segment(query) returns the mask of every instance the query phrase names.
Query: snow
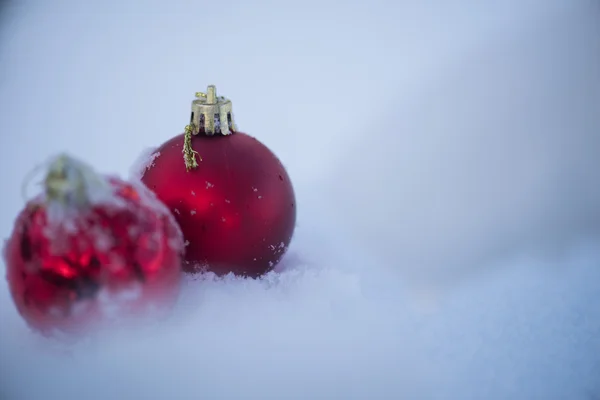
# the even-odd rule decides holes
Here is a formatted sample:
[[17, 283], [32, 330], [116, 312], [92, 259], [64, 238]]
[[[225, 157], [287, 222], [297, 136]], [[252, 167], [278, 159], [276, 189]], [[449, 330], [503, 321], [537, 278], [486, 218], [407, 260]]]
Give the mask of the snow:
[[294, 183], [299, 211], [296, 235], [281, 265], [261, 281], [205, 276], [188, 279], [178, 305], [167, 321], [96, 334], [73, 344], [45, 339], [30, 332], [15, 311], [5, 283], [0, 285], [0, 399], [301, 399], [592, 399], [600, 397], [600, 185], [600, 116], [597, 112], [600, 101], [600, 7], [585, 0], [509, 0], [479, 4], [458, 0], [430, 9], [422, 2], [293, 1], [277, 4], [231, 0], [225, 10], [221, 3], [147, 1], [142, 9], [135, 1], [73, 2], [50, 3], [39, 0], [9, 10], [0, 21], [0, 98], [2, 198], [0, 234], [6, 238], [23, 203], [19, 187], [34, 165], [63, 150], [91, 164], [98, 172], [125, 175], [144, 166], [134, 160], [144, 148], [154, 148], [184, 129], [194, 92], [212, 84], [232, 102], [238, 126], [267, 144], [285, 164]]
[[160, 154], [155, 147], [150, 147], [141, 152], [141, 153], [130, 169], [129, 178], [133, 180], [141, 180], [144, 173], [149, 167], [154, 165], [155, 160], [160, 156]]

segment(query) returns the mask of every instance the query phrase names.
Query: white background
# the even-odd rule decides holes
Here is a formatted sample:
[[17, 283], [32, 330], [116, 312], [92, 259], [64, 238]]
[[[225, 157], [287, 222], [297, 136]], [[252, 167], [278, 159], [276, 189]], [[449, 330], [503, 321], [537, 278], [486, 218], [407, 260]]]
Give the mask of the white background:
[[99, 336], [66, 348], [29, 332], [13, 307], [5, 282], [0, 285], [0, 399], [316, 399], [320, 398], [503, 399], [593, 399], [600, 396], [600, 7], [596, 0], [448, 1], [437, 5], [416, 1], [225, 1], [14, 1], [5, 8], [0, 23], [0, 112], [1, 236], [9, 237], [16, 214], [24, 205], [20, 189], [27, 172], [61, 150], [82, 158], [101, 171], [127, 176], [140, 153], [183, 131], [193, 93], [212, 83], [232, 101], [238, 126], [267, 144], [285, 164], [295, 184], [299, 208], [297, 234], [280, 272], [262, 281], [190, 281], [169, 325]]

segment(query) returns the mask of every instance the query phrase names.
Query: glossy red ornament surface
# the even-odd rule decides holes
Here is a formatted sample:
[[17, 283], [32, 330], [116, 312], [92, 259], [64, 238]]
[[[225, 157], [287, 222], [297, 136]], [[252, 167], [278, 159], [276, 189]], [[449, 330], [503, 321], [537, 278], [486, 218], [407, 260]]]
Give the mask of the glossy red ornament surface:
[[113, 201], [98, 203], [82, 209], [69, 209], [66, 216], [58, 221], [51, 216], [51, 205], [41, 196], [29, 202], [16, 220], [13, 232], [4, 249], [9, 287], [18, 311], [32, 328], [48, 334], [58, 331], [75, 333], [118, 316], [136, 316], [148, 311], [167, 310], [176, 300], [180, 290], [183, 240], [180, 230], [168, 210], [141, 184], [133, 185], [115, 178], [109, 178], [107, 187], [112, 191]]
[[238, 132], [227, 136], [210, 136], [198, 135], [192, 137], [192, 146], [201, 159], [197, 168], [186, 170], [182, 152], [184, 141], [184, 134], [177, 136], [163, 144], [154, 154], [151, 163], [143, 173], [142, 180], [173, 213], [181, 228], [186, 242], [184, 269], [190, 272], [209, 270], [221, 276], [230, 272], [242, 276], [257, 277], [273, 269], [285, 253], [295, 230], [296, 208], [294, 191], [287, 172], [276, 156], [264, 145], [256, 139], [246, 134]]

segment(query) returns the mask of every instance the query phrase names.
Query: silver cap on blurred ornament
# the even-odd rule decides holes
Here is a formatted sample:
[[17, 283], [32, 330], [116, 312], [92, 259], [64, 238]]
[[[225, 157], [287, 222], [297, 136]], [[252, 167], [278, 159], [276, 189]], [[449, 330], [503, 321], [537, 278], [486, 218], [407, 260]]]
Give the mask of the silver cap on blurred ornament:
[[192, 109], [190, 121], [191, 130], [193, 135], [204, 134], [208, 136], [212, 136], [216, 134], [229, 135], [236, 131], [232, 110], [232, 105], [231, 101], [222, 96], [217, 96], [215, 85], [209, 85], [206, 93], [199, 92], [195, 93], [196, 99], [192, 101]]

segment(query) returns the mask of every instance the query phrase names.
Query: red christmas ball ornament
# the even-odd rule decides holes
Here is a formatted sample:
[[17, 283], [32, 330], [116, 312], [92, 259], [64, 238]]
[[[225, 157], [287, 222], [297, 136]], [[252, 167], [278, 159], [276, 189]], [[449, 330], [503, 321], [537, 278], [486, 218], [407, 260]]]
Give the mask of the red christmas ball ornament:
[[296, 204], [293, 186], [284, 167], [276, 156], [264, 145], [253, 137], [237, 131], [232, 114], [231, 102], [223, 97], [217, 97], [215, 87], [209, 85], [207, 94], [197, 93], [192, 105], [191, 121], [184, 132], [160, 146], [152, 156], [151, 161], [142, 173], [142, 180], [173, 213], [181, 228], [186, 243], [184, 271], [192, 272], [211, 271], [219, 275], [231, 273], [241, 276], [258, 277], [273, 269], [285, 253], [292, 238], [296, 219]]
[[14, 228], [4, 250], [9, 288], [18, 311], [31, 327], [46, 334], [58, 332], [79, 333], [99, 323], [103, 323], [118, 317], [134, 317], [161, 314], [172, 306], [178, 297], [181, 281], [181, 269], [184, 244], [183, 237], [175, 220], [163, 204], [144, 185], [126, 182], [117, 178], [98, 175], [88, 166], [64, 154], [51, 162], [44, 183], [44, 192], [29, 202], [17, 217]]

